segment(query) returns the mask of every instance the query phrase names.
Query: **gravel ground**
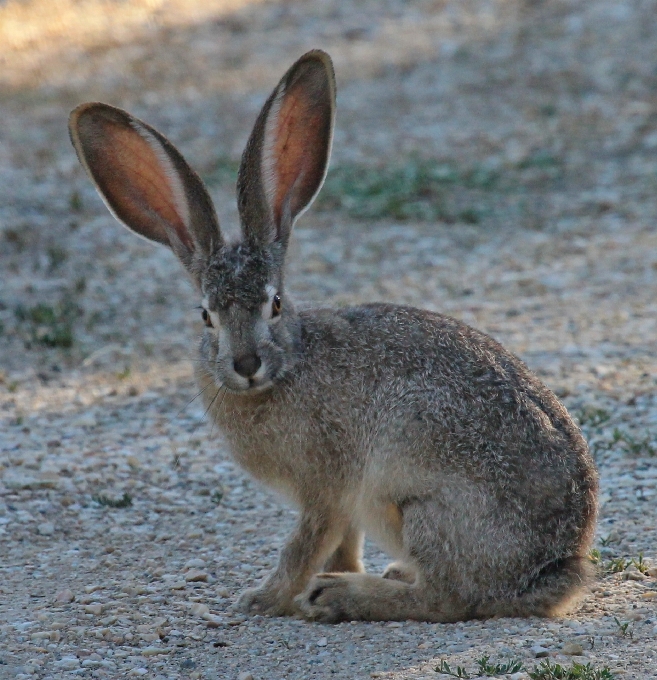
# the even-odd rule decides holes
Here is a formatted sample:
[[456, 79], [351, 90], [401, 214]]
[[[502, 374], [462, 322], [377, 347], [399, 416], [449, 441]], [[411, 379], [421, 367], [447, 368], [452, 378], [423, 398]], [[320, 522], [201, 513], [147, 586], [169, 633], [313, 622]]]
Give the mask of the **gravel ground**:
[[[657, 356], [657, 49], [654, 0], [566, 2], [492, 1], [234, 2], [177, 0], [134, 4], [88, 2], [84, 13], [60, 0], [58, 22], [38, 21], [46, 3], [0, 3], [0, 40], [0, 582], [0, 678], [291, 678], [435, 678], [442, 659], [477, 676], [475, 659], [521, 659], [529, 671], [543, 660], [609, 667], [617, 678], [657, 678]], [[65, 132], [67, 111], [82, 100], [99, 99], [131, 109], [164, 131], [208, 179], [226, 230], [235, 222], [231, 173], [263, 98], [292, 61], [312, 46], [329, 50], [336, 63], [339, 91], [334, 165], [369, 172], [420, 157], [504, 178], [488, 188], [452, 185], [446, 198], [459, 210], [476, 207], [477, 220], [357, 219], [341, 208], [313, 209], [298, 225], [291, 248], [290, 284], [300, 301], [340, 304], [377, 300], [407, 303], [449, 313], [489, 333], [525, 359], [579, 418], [600, 466], [599, 579], [578, 610], [555, 621], [503, 619], [447, 625], [396, 623], [321, 625], [286, 619], [244, 618], [232, 607], [238, 594], [270, 570], [296, 513], [238, 471], [198, 403], [188, 351], [200, 329], [198, 301], [171, 255], [117, 228], [77, 165]], [[387, 558], [368, 544], [367, 569], [381, 571]]]

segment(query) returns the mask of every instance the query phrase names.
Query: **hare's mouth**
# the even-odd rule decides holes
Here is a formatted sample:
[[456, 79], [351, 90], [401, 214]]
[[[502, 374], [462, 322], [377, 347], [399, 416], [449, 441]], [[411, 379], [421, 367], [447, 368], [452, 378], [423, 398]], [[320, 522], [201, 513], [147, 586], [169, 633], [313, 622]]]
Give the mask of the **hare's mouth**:
[[222, 382], [222, 386], [229, 392], [235, 394], [240, 394], [245, 395], [261, 393], [271, 388], [275, 382], [269, 377], [256, 377], [244, 378], [240, 376], [237, 380], [226, 380]]
[[248, 393], [258, 393], [263, 392], [269, 389], [273, 386], [273, 381], [268, 378], [263, 380], [257, 381], [250, 379], [250, 384], [246, 391]]

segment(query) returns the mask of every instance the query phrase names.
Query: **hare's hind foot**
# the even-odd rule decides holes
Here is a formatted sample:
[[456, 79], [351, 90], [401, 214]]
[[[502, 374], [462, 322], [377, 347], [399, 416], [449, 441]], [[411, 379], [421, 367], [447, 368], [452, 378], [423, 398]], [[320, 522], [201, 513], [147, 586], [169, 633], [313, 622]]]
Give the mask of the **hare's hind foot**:
[[[446, 623], [478, 618], [503, 617], [553, 616], [562, 614], [569, 609], [583, 592], [589, 570], [583, 558], [571, 558], [566, 565], [536, 582], [529, 590], [519, 596], [468, 604], [454, 595], [440, 594], [430, 587], [419, 576], [412, 584], [403, 580], [358, 573], [326, 573], [313, 576], [306, 589], [293, 600], [303, 616], [310, 620], [327, 623], [357, 620], [373, 621], [414, 620]], [[396, 565], [389, 573], [396, 573]], [[409, 572], [398, 574], [408, 576]]]
[[416, 620], [440, 622], [451, 622], [465, 618], [463, 611], [454, 612], [446, 611], [423, 589], [414, 584], [367, 574], [326, 574], [314, 575], [305, 591], [295, 598], [295, 602], [304, 617], [310, 620], [328, 623], [356, 620], [375, 621], [398, 620]]

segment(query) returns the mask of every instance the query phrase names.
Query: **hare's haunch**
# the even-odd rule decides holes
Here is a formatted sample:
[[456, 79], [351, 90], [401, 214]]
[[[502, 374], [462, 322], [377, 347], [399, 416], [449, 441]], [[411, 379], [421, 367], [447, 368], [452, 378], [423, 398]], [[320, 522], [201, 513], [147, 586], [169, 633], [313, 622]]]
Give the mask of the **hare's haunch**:
[[[319, 621], [411, 619], [445, 622], [477, 617], [551, 615], [565, 610], [583, 589], [590, 571], [587, 555], [593, 534], [596, 512], [597, 475], [583, 437], [559, 401], [522, 362], [489, 337], [449, 317], [406, 307], [378, 304], [297, 312], [284, 289], [284, 260], [293, 224], [314, 198], [323, 183], [330, 155], [335, 109], [335, 83], [330, 57], [319, 50], [303, 55], [284, 76], [261, 110], [242, 159], [237, 185], [242, 238], [237, 244], [224, 241], [209, 195], [200, 179], [166, 137], [124, 111], [99, 103], [83, 104], [71, 113], [70, 131], [78, 156], [111, 211], [128, 229], [172, 248], [198, 288], [206, 327], [199, 348], [198, 377], [212, 417], [222, 430], [237, 461], [256, 478], [286, 494], [300, 509], [299, 524], [282, 550], [278, 566], [259, 588], [242, 593], [243, 609], [269, 615], [301, 614]], [[382, 576], [364, 574], [361, 556], [365, 531], [397, 559]]]

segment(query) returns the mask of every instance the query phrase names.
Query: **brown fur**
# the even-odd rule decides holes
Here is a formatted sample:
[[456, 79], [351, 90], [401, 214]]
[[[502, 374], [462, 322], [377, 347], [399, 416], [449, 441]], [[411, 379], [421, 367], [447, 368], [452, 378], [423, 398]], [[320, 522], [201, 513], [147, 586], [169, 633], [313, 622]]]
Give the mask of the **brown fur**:
[[[595, 525], [597, 476], [584, 439], [557, 398], [518, 359], [489, 337], [449, 317], [406, 307], [379, 305], [297, 312], [284, 290], [284, 258], [292, 225], [320, 188], [328, 163], [334, 114], [335, 82], [329, 57], [316, 50], [305, 55], [290, 68], [263, 107], [245, 151], [239, 175], [238, 198], [243, 239], [237, 244], [225, 244], [201, 181], [160, 134], [128, 115], [100, 104], [84, 105], [71, 116], [71, 134], [80, 158], [110, 207], [137, 233], [172, 246], [200, 290], [209, 324], [200, 344], [196, 373], [212, 418], [222, 430], [237, 462], [256, 478], [287, 496], [300, 509], [299, 524], [282, 550], [278, 566], [262, 585], [241, 595], [243, 610], [271, 615], [301, 614], [320, 621], [410, 619], [445, 622], [485, 616], [549, 616], [563, 612], [581, 592], [591, 572], [587, 556]], [[126, 150], [149, 144], [149, 174], [157, 186], [137, 194], [128, 186], [103, 193], [103, 177], [129, 177], [134, 162], [111, 150], [118, 137]], [[362, 544], [365, 531], [396, 559], [381, 577], [362, 573]], [[140, 210], [151, 196], [150, 213]], [[134, 213], [147, 218], [129, 222]]]

